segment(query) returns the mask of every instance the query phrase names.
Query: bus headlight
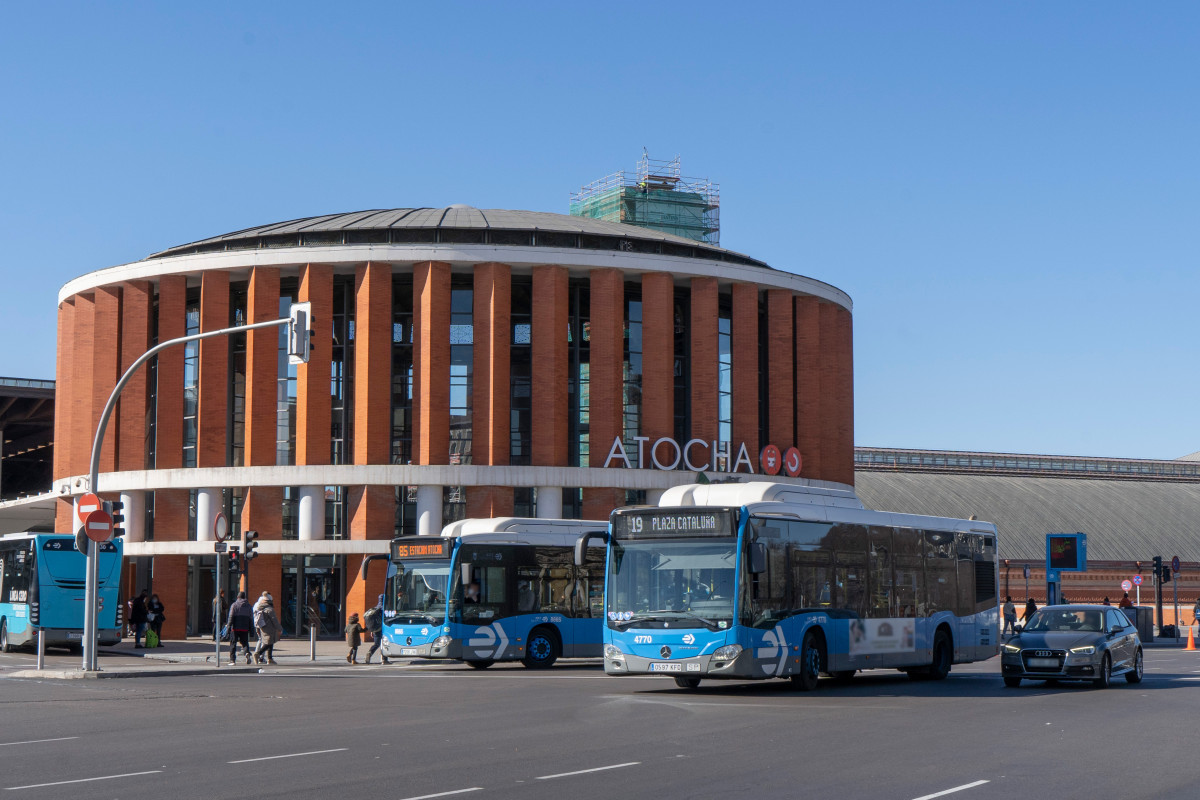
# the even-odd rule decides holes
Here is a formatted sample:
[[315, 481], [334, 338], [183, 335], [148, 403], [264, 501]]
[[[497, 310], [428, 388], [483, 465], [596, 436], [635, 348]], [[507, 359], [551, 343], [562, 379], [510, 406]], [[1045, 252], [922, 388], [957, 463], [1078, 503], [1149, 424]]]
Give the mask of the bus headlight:
[[608, 659], [618, 659], [623, 658], [624, 654], [617, 645], [607, 644], [604, 647], [604, 657]]
[[434, 649], [443, 649], [449, 647], [452, 640], [450, 636], [446, 635], [442, 635], [435, 639], [432, 644]]
[[711, 660], [715, 662], [725, 662], [733, 660], [742, 652], [743, 648], [737, 644], [730, 644], [718, 648], [712, 655]]

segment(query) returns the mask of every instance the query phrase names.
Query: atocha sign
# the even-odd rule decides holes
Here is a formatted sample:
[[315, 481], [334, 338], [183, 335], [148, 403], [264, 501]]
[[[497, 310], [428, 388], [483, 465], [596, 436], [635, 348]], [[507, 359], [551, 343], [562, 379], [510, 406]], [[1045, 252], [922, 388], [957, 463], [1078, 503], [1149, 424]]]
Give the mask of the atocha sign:
[[[622, 439], [616, 436], [604, 465], [605, 468], [616, 466], [643, 469], [652, 468], [667, 471], [677, 470], [681, 463], [687, 470], [696, 472], [713, 471], [737, 472], [744, 467], [744, 471], [753, 474], [756, 470], [744, 443], [739, 443], [736, 455], [731, 458], [733, 447], [731, 442], [708, 441], [694, 438], [681, 445], [670, 437], [661, 437], [649, 445], [650, 437], [638, 436], [633, 439], [636, 444], [636, 467], [632, 461]], [[767, 444], [759, 454], [759, 465], [763, 473], [776, 476], [782, 469], [788, 476], [797, 477], [802, 469], [802, 457], [794, 445], [783, 452], [775, 445]], [[708, 448], [710, 456], [708, 461], [697, 464], [692, 461], [693, 449], [697, 446]], [[665, 461], [660, 455], [666, 455]]]

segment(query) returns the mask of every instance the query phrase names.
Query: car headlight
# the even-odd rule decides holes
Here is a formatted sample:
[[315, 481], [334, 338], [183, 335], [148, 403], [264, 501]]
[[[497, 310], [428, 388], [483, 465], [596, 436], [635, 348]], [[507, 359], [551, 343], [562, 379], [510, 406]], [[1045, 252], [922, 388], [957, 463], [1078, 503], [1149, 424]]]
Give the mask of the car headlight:
[[611, 644], [604, 645], [604, 657], [610, 659], [615, 659], [623, 657], [624, 655], [620, 648]]
[[1002, 648], [1004, 653], [1015, 654], [1020, 653], [1021, 647], [1006, 643]]
[[730, 661], [736, 658], [742, 652], [743, 648], [737, 644], [730, 644], [719, 648], [712, 654], [711, 661], [723, 662]]
[[1075, 655], [1093, 655], [1096, 651], [1096, 646], [1084, 646], [1073, 648], [1071, 648], [1070, 652]]
[[441, 649], [448, 647], [452, 641], [451, 636], [443, 635], [436, 638], [432, 643], [434, 648]]

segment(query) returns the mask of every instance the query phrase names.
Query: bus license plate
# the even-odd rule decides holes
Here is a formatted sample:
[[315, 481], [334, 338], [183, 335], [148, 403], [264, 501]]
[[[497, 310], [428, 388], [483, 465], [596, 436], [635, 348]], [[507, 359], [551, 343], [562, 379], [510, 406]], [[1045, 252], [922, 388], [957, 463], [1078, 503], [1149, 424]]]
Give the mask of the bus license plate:
[[683, 667], [682, 663], [659, 662], [655, 662], [650, 664], [650, 671], [655, 672], [683, 672]]
[[68, 632], [68, 640], [82, 639], [82, 632]]
[[399, 654], [403, 656], [413, 656], [421, 654], [418, 648], [400, 648]]
[[1034, 667], [1059, 667], [1059, 660], [1055, 658], [1030, 658], [1028, 661], [1029, 666]]

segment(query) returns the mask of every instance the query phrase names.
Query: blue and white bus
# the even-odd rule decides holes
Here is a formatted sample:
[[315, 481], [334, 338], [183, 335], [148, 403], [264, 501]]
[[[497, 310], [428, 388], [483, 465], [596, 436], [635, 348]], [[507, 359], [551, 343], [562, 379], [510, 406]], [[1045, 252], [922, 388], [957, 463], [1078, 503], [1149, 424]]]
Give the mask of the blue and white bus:
[[914, 678], [944, 679], [954, 664], [986, 659], [998, 653], [997, 534], [992, 523], [866, 510], [852, 491], [815, 481], [810, 485], [759, 483], [678, 486], [665, 491], [658, 506], [622, 508], [612, 513], [607, 566], [604, 668], [610, 675], [661, 674], [673, 677], [681, 688], [696, 688], [702, 679], [790, 679], [799, 690], [815, 689], [821, 674], [847, 680], [860, 670], [883, 668], [902, 670]]
[[522, 661], [527, 668], [547, 668], [560, 657], [598, 657], [601, 652], [601, 622], [603, 606], [604, 550], [598, 537], [578, 567], [573, 556], [580, 537], [605, 534], [607, 523], [598, 521], [510, 518], [460, 520], [445, 527], [440, 537], [404, 536], [392, 541], [385, 605], [383, 650], [387, 656], [461, 660], [480, 670], [498, 661]]
[[[10, 652], [17, 647], [36, 644], [38, 629], [45, 629], [45, 645], [67, 647], [77, 653], [82, 647], [84, 615], [86, 557], [76, 549], [74, 536], [65, 534], [17, 533], [0, 537], [0, 652]], [[99, 644], [110, 645], [120, 643], [122, 616], [118, 597], [122, 565], [122, 540], [118, 539], [99, 545], [97, 636]]]

